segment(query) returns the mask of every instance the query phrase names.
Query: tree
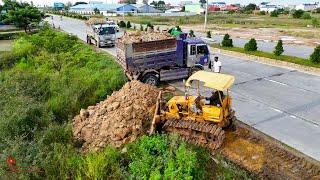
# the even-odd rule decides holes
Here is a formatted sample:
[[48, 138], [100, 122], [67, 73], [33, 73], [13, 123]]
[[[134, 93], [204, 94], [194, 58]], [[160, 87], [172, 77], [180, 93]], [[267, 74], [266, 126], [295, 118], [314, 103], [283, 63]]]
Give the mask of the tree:
[[211, 31], [208, 31], [207, 33], [207, 37], [210, 38], [212, 38]]
[[312, 18], [312, 24], [314, 28], [318, 27], [319, 25], [320, 24], [318, 19], [316, 18]]
[[146, 5], [148, 4], [148, 0], [143, 0], [143, 4], [147, 4]]
[[136, 4], [136, 1], [138, 0], [125, 0], [124, 3], [129, 4]]
[[258, 15], [266, 15], [266, 12], [264, 11], [260, 11]]
[[30, 31], [30, 25], [33, 24], [39, 24], [39, 23], [42, 19], [44, 16], [38, 9], [29, 5], [25, 6], [23, 5], [20, 7], [18, 7], [13, 10], [9, 10], [7, 16], [7, 17], [4, 21], [13, 23], [15, 26], [24, 28], [24, 29], [27, 34], [27, 32], [28, 27]]
[[319, 46], [317, 47], [316, 47], [313, 53], [312, 55], [311, 53], [310, 60], [314, 63], [318, 63], [316, 64], [320, 63], [320, 46]]
[[120, 21], [118, 25], [120, 28], [125, 28], [126, 27], [126, 23], [124, 21]]
[[196, 37], [193, 30], [190, 30], [189, 32], [189, 36], [192, 37]]
[[278, 11], [273, 11], [270, 13], [270, 17], [278, 17], [278, 13], [279, 15]]
[[284, 52], [283, 45], [283, 44], [282, 40], [279, 40], [276, 46], [274, 51], [274, 55], [279, 56]]
[[131, 28], [132, 27], [130, 21], [128, 21], [126, 25], [127, 28]]
[[100, 14], [100, 12], [98, 8], [94, 8], [93, 12], [94, 10], [94, 14]]
[[155, 1], [153, 1], [149, 4], [155, 7], [157, 7], [158, 3]]
[[244, 48], [246, 52], [247, 51], [257, 51], [258, 47], [257, 49], [257, 43], [255, 39], [253, 38], [251, 38], [249, 42], [245, 44]]
[[73, 5], [75, 6], [81, 4], [88, 4], [85, 2], [77, 2]]
[[230, 39], [230, 35], [229, 34], [225, 34], [224, 38], [223, 39], [221, 45], [222, 43], [222, 47], [233, 47], [233, 41], [234, 40]]
[[160, 0], [159, 2], [158, 0], [157, 7], [156, 8], [163, 11], [164, 10], [166, 9], [166, 5], [164, 1]]
[[301, 18], [304, 13], [304, 11], [302, 10], [297, 10], [295, 11], [294, 11], [292, 15], [294, 19], [295, 18]]
[[250, 3], [249, 5], [245, 6], [244, 10], [247, 11], [252, 11], [256, 10], [257, 6], [256, 4]]
[[200, 3], [203, 8], [206, 3], [206, 0], [199, 0], [199, 4]]
[[301, 19], [311, 19], [312, 18], [310, 14], [311, 13], [305, 12], [304, 12], [301, 17]]

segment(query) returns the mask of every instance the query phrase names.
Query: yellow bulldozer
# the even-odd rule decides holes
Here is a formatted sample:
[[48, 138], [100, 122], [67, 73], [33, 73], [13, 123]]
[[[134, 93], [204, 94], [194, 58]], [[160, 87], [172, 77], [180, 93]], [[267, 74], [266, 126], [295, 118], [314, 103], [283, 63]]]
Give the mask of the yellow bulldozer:
[[[234, 120], [236, 119], [234, 110], [232, 110], [232, 100], [230, 96], [229, 89], [233, 84], [235, 79], [234, 76], [224, 74], [202, 71], [198, 71], [189, 77], [187, 81], [184, 82], [185, 88], [185, 96], [174, 96], [168, 101], [164, 100], [162, 92], [160, 92], [156, 105], [155, 112], [150, 131], [150, 135], [158, 131], [162, 131], [179, 134], [181, 138], [188, 142], [215, 150], [221, 146], [225, 137], [224, 129], [231, 127]], [[201, 95], [202, 90], [210, 90], [212, 95], [209, 97], [205, 97]], [[190, 90], [196, 90], [197, 97], [190, 95]]]

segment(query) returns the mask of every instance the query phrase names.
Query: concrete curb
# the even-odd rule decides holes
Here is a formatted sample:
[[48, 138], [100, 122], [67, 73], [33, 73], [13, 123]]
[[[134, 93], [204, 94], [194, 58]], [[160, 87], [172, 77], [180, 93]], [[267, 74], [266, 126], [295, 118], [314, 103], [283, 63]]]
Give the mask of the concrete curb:
[[302, 72], [314, 75], [320, 76], [320, 68], [310, 67], [293, 63], [289, 62], [282, 61], [268, 58], [251, 55], [246, 54], [233, 51], [225, 50], [217, 48], [211, 48], [212, 52], [215, 53], [219, 54], [223, 54], [234, 57], [252, 61], [264, 64], [273, 66], [280, 67], [292, 70], [296, 70]]

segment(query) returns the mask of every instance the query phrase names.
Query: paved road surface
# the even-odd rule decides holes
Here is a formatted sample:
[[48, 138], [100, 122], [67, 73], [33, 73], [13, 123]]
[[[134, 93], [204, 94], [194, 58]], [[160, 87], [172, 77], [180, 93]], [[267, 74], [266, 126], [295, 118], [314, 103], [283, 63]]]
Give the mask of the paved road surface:
[[[223, 64], [222, 72], [231, 74], [236, 77], [236, 81], [235, 85], [232, 89], [232, 94], [234, 101], [234, 106], [238, 119], [249, 125], [282, 142], [304, 153], [317, 160], [320, 160], [320, 77], [292, 70], [266, 65], [235, 57], [228, 56], [220, 54], [220, 58]], [[54, 18], [55, 27], [59, 26], [65, 31], [77, 35], [80, 39], [85, 40], [85, 26], [82, 21], [66, 18], [61, 21], [57, 18]], [[182, 81], [174, 81], [170, 84], [180, 89], [183, 89]], [[108, 53], [115, 55], [115, 48], [102, 48]]]

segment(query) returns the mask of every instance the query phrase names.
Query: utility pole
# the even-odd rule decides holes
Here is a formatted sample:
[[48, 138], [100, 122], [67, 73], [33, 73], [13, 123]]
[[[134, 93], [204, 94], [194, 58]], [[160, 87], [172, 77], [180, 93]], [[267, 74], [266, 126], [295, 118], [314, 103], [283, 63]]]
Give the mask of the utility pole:
[[208, 10], [208, 1], [210, 0], [206, 0], [206, 4], [205, 15], [205, 19], [204, 28], [206, 31], [207, 26], [207, 22]]

